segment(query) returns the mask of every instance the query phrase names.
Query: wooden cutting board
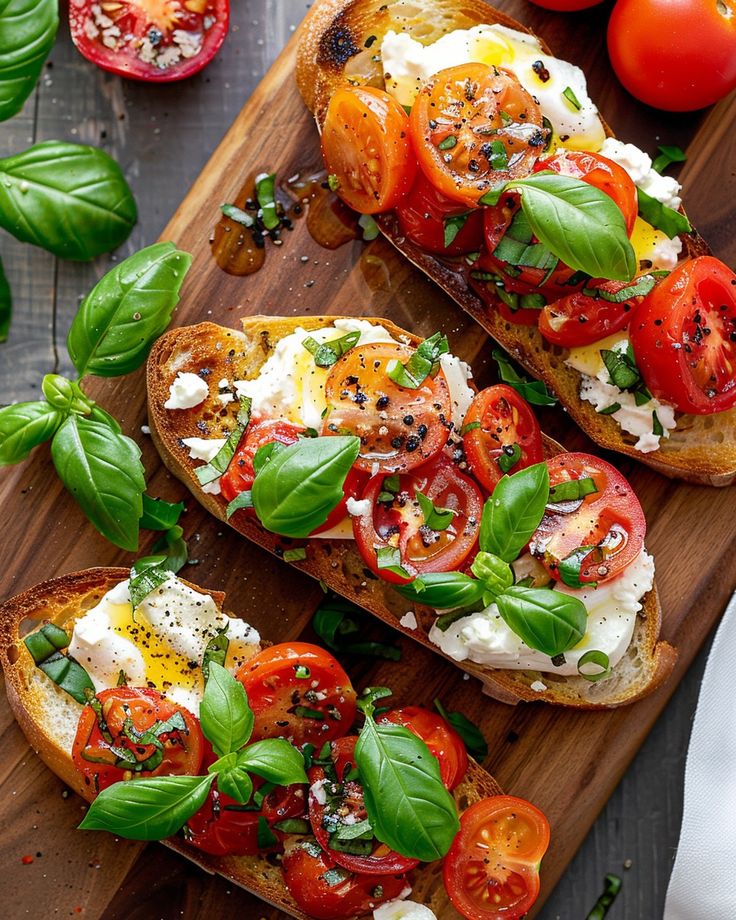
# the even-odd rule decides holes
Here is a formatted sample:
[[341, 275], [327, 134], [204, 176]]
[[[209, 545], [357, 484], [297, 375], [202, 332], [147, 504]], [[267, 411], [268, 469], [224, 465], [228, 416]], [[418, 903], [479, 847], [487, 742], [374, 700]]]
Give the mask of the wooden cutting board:
[[[649, 524], [648, 548], [655, 553], [664, 617], [663, 637], [680, 648], [679, 664], [668, 686], [638, 704], [611, 712], [575, 713], [534, 704], [512, 708], [483, 697], [479, 684], [430, 652], [401, 638], [405, 654], [401, 663], [357, 663], [350, 673], [358, 686], [379, 682], [393, 686], [398, 698], [427, 705], [436, 695], [480, 724], [490, 744], [487, 766], [506, 791], [530, 798], [546, 812], [552, 824], [552, 845], [544, 862], [541, 904], [567, 865], [722, 610], [736, 580], [736, 558], [730, 548], [736, 536], [736, 491], [691, 487], [669, 481], [621, 457], [616, 462], [630, 478], [644, 506]], [[448, 334], [454, 351], [474, 364], [478, 384], [491, 383], [490, 342], [477, 326], [384, 242], [351, 241], [331, 251], [317, 244], [300, 218], [279, 248], [268, 245], [263, 268], [247, 277], [226, 273], [214, 261], [210, 243], [219, 220], [219, 204], [236, 200], [248, 177], [261, 170], [276, 171], [281, 179], [312, 174], [319, 166], [316, 132], [293, 84], [294, 44], [292, 40], [256, 90], [162, 235], [195, 256], [174, 323], [185, 324], [208, 319], [233, 326], [246, 313], [382, 315], [425, 336], [439, 329]], [[82, 813], [80, 800], [64, 795], [60, 783], [31, 753], [2, 696], [0, 700], [0, 775], [3, 785], [1, 859], [21, 871], [21, 855], [43, 853], [43, 872], [33, 872], [33, 901], [41, 918], [55, 909], [60, 916], [114, 917], [279, 916], [251, 896], [202, 873], [168, 850], [74, 831]], [[300, 635], [323, 596], [319, 586], [209, 518], [165, 470], [141, 429], [146, 420], [143, 376], [139, 373], [118, 381], [96, 381], [89, 389], [142, 446], [152, 494], [188, 503], [183, 524], [195, 564], [183, 571], [190, 580], [228, 591], [230, 606], [275, 641]], [[618, 134], [652, 151], [657, 142], [692, 144], [686, 175], [686, 198], [691, 216], [722, 258], [736, 262], [736, 244], [727, 232], [736, 223], [734, 177], [729, 173], [730, 127], [736, 118], [736, 99], [722, 104], [705, 116], [667, 117], [628, 103], [624, 93], [611, 85], [600, 34], [590, 32], [583, 17], [570, 29], [558, 16], [554, 32], [543, 35], [555, 50], [588, 68], [592, 93]], [[45, 578], [93, 565], [131, 563], [132, 557], [118, 551], [95, 533], [55, 478], [47, 448], [40, 448], [28, 464], [0, 473], [3, 563], [0, 594], [3, 598]], [[571, 449], [592, 449], [558, 409], [541, 413], [542, 426]], [[30, 881], [16, 880], [3, 893], [5, 916], [28, 916]], [[513, 0], [497, 5], [520, 18], [531, 8]]]

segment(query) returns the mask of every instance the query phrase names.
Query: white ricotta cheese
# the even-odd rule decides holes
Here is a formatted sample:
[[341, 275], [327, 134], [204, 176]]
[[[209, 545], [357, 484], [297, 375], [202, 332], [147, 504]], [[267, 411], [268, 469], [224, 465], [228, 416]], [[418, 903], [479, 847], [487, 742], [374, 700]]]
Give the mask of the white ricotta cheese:
[[196, 407], [206, 399], [209, 393], [209, 389], [205, 380], [195, 373], [185, 372], [179, 372], [170, 386], [170, 393], [169, 398], [164, 404], [164, 408], [182, 410]]
[[681, 185], [674, 177], [662, 175], [652, 168], [652, 161], [649, 155], [631, 143], [624, 143], [614, 138], [607, 137], [598, 151], [603, 155], [617, 163], [627, 171], [636, 186], [641, 189], [647, 194], [668, 207], [677, 210], [681, 204]]
[[356, 500], [351, 496], [346, 499], [346, 510], [350, 516], [361, 516], [369, 513], [371, 509], [372, 504], [370, 499], [366, 499]]
[[183, 438], [182, 443], [189, 448], [189, 456], [191, 459], [202, 460], [209, 462], [214, 458], [226, 442], [226, 439], [214, 438], [206, 439], [197, 437]]
[[401, 626], [407, 629], [416, 630], [418, 626], [417, 620], [414, 611], [408, 611], [400, 618], [399, 622]]

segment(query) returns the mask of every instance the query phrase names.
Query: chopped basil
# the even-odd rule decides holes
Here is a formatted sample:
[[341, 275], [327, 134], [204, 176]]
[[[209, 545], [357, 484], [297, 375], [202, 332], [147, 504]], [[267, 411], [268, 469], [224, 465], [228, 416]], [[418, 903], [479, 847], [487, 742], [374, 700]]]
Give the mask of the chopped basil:
[[622, 408], [620, 403], [616, 402], [607, 407], [597, 410], [598, 414], [605, 415], [611, 415], [618, 411]]
[[248, 490], [238, 494], [227, 506], [226, 511], [226, 517], [229, 519], [237, 510], [253, 508], [252, 494], [250, 490]]
[[582, 565], [585, 560], [597, 547], [589, 545], [578, 547], [560, 562], [558, 568], [560, 579], [564, 584], [571, 588], [596, 587], [597, 583], [593, 582], [583, 583], [580, 578], [580, 573]]
[[477, 760], [482, 761], [488, 755], [488, 745], [480, 729], [464, 715], [459, 712], [447, 712], [437, 697], [433, 702], [435, 707], [441, 716], [452, 726], [462, 739], [469, 754]]
[[511, 470], [521, 458], [522, 452], [518, 443], [503, 446], [502, 453], [496, 459], [497, 464], [503, 473], [509, 473]]
[[[595, 649], [591, 649], [581, 656], [577, 665], [579, 675], [589, 681], [594, 682], [610, 676], [611, 670], [609, 657], [605, 652]], [[584, 671], [583, 666], [590, 664], [597, 666], [601, 670], [596, 670], [592, 672], [590, 670]]]
[[638, 189], [638, 211], [640, 216], [651, 225], [665, 233], [671, 239], [680, 234], [692, 232], [692, 227], [687, 217], [680, 212], [666, 206], [640, 189]]
[[436, 146], [440, 150], [449, 150], [455, 147], [457, 143], [457, 137], [454, 135], [448, 135]]
[[306, 819], [294, 818], [288, 818], [274, 824], [274, 828], [284, 833], [300, 835], [310, 834], [311, 830], [309, 823]]
[[241, 401], [236, 421], [236, 426], [230, 433], [225, 443], [210, 462], [194, 469], [200, 485], [205, 485], [215, 481], [226, 471], [236, 451], [243, 434], [248, 425], [250, 418], [251, 399], [245, 396]]
[[528, 245], [523, 242], [515, 240], [505, 234], [492, 254], [497, 258], [514, 266], [537, 268], [547, 271], [556, 267], [559, 260], [545, 247], [539, 243]]
[[318, 721], [325, 721], [325, 716], [321, 711], [300, 705], [295, 705], [291, 711], [298, 717]]
[[410, 389], [418, 389], [426, 378], [435, 374], [439, 368], [440, 357], [449, 352], [449, 346], [447, 338], [439, 332], [422, 341], [405, 365], [397, 361], [388, 369], [388, 377], [400, 386]]
[[605, 876], [605, 886], [604, 891], [593, 908], [586, 917], [586, 920], [603, 920], [620, 891], [622, 884], [621, 878], [613, 874], [609, 874]]
[[224, 668], [229, 644], [229, 640], [227, 635], [228, 623], [222, 629], [218, 631], [216, 636], [209, 640], [205, 648], [202, 663], [202, 673], [206, 683], [209, 676], [210, 665], [213, 661]]
[[401, 553], [398, 547], [386, 546], [376, 548], [377, 563], [377, 567], [391, 572], [405, 578], [411, 578], [410, 574], [405, 570], [401, 563]]
[[449, 247], [454, 241], [458, 234], [465, 224], [470, 213], [463, 214], [455, 215], [444, 219], [444, 244], [445, 248]]
[[641, 382], [642, 378], [633, 358], [626, 353], [615, 350], [601, 349], [600, 355], [608, 371], [611, 383], [621, 390], [628, 390], [636, 388]]
[[347, 870], [337, 867], [333, 867], [324, 872], [321, 877], [329, 887], [334, 887], [346, 881], [351, 875]]
[[360, 330], [349, 332], [343, 336], [327, 342], [320, 343], [310, 336], [302, 340], [302, 345], [313, 355], [315, 364], [320, 367], [327, 368], [336, 363], [339, 358], [356, 345], [361, 335]]
[[585, 477], [580, 479], [563, 481], [557, 485], [550, 488], [549, 499], [549, 503], [556, 504], [568, 501], [575, 501], [583, 499], [587, 495], [599, 492], [594, 480], [590, 477]]
[[52, 623], [46, 623], [40, 629], [25, 638], [24, 642], [36, 665], [42, 671], [56, 684], [78, 702], [82, 704], [86, 703], [89, 694], [95, 694], [94, 686], [86, 670], [71, 656], [62, 654], [60, 650], [69, 646], [69, 637], [65, 630]]
[[507, 169], [509, 164], [508, 156], [503, 141], [499, 140], [493, 140], [488, 145], [489, 151], [487, 158], [492, 170], [499, 171]]
[[577, 111], [581, 110], [582, 106], [574, 92], [571, 87], [568, 86], [563, 90], [562, 95], [568, 102], [573, 109]]
[[283, 552], [283, 560], [287, 562], [292, 562], [305, 560], [307, 556], [306, 548], [302, 547], [296, 547], [298, 548], [288, 549]]
[[422, 493], [417, 491], [415, 496], [418, 503], [424, 519], [424, 524], [432, 530], [437, 531], [445, 530], [451, 524], [456, 512], [450, 509], [438, 507], [426, 496]]
[[590, 297], [603, 300], [607, 302], [619, 304], [623, 303], [635, 297], [648, 295], [656, 285], [658, 279], [653, 272], [639, 277], [632, 283], [615, 292], [606, 291], [605, 289], [594, 287], [584, 287], [583, 294]]
[[480, 421], [475, 421], [464, 424], [461, 429], [461, 436], [464, 436], [470, 432], [481, 428], [481, 425]]
[[257, 845], [259, 849], [269, 849], [278, 844], [278, 839], [271, 829], [265, 817], [261, 815], [258, 817], [257, 832]]
[[260, 173], [256, 178], [255, 183], [255, 191], [260, 210], [260, 217], [266, 229], [273, 230], [279, 227], [281, 221], [277, 211], [277, 206], [275, 198], [275, 174]]
[[233, 204], [226, 203], [221, 205], [221, 212], [227, 217], [239, 223], [247, 228], [251, 228], [255, 226], [255, 219], [245, 211]]
[[683, 150], [679, 146], [661, 145], [657, 148], [660, 152], [653, 162], [652, 167], [657, 172], [661, 173], [672, 164], [685, 162], [687, 158]]
[[328, 174], [327, 181], [329, 189], [334, 192], [339, 188], [339, 182], [338, 177], [334, 174]]
[[653, 409], [652, 414], [652, 431], [655, 436], [662, 437], [664, 434], [664, 430], [662, 425], [658, 417], [657, 411]]
[[359, 218], [358, 222], [363, 232], [362, 237], [364, 241], [369, 242], [377, 238], [379, 234], [379, 227], [372, 215], [362, 214]]
[[517, 372], [504, 352], [499, 349], [493, 349], [492, 356], [497, 363], [499, 376], [502, 382], [510, 386], [514, 389], [532, 405], [545, 406], [551, 406], [557, 404], [557, 399], [550, 394], [544, 382], [535, 380], [530, 380]]
[[151, 556], [137, 561], [130, 570], [129, 591], [134, 612], [140, 604], [148, 595], [171, 577], [172, 573], [166, 566], [166, 556]]
[[307, 666], [299, 664], [295, 669], [295, 677], [298, 679], [309, 679], [311, 675], [311, 671]]
[[36, 665], [42, 661], [64, 648], [68, 647], [70, 640], [69, 636], [65, 630], [53, 623], [46, 623], [37, 631], [31, 634], [23, 640]]

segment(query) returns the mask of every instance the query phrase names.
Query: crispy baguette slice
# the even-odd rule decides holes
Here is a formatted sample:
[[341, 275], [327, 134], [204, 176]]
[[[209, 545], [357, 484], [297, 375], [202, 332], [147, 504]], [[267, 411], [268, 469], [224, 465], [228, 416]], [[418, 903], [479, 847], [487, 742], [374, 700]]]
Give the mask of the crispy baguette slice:
[[[191, 437], [224, 437], [233, 428], [238, 409], [237, 402], [223, 408], [217, 400], [216, 387], [204, 403], [190, 410], [164, 410], [171, 383], [179, 371], [204, 372], [207, 380], [254, 378], [278, 341], [299, 327], [308, 331], [332, 324], [337, 317], [245, 317], [242, 332], [207, 323], [171, 330], [156, 342], [149, 358], [147, 372], [149, 422], [154, 442], [166, 466], [214, 516], [224, 521], [261, 546], [282, 557], [284, 549], [306, 544], [307, 559], [293, 564], [344, 596], [439, 654], [443, 654], [427, 637], [436, 614], [428, 608], [416, 607], [417, 629], [409, 629], [398, 622], [411, 605], [366, 569], [353, 541], [316, 539], [295, 542], [270, 533], [244, 511], [238, 511], [227, 521], [225, 500], [219, 495], [204, 494], [194, 471], [199, 462], [191, 460], [181, 439]], [[610, 679], [594, 683], [579, 677], [559, 677], [534, 671], [498, 670], [468, 662], [452, 662], [482, 680], [484, 692], [506, 703], [535, 700], [586, 708], [610, 707], [629, 703], [658, 687], [672, 670], [677, 653], [666, 643], [658, 641], [662, 615], [655, 588], [646, 596], [629, 651]], [[372, 323], [380, 323], [397, 339], [416, 346], [421, 340], [384, 319], [368, 318]], [[545, 437], [547, 455], [560, 452], [563, 447]], [[530, 687], [539, 680], [548, 688], [540, 693]]]
[[[88, 801], [94, 797], [72, 763], [70, 752], [82, 706], [57, 687], [35, 664], [22, 641], [23, 637], [49, 620], [69, 630], [74, 620], [99, 602], [103, 594], [130, 575], [126, 568], [94, 568], [64, 576], [38, 585], [6, 601], [0, 608], [0, 661], [5, 675], [7, 695], [14, 714], [30, 744], [47, 766], [71, 788]], [[298, 907], [284, 885], [281, 869], [272, 859], [256, 856], [213, 857], [187, 845], [183, 840], [174, 838], [163, 842], [209, 872], [221, 875], [288, 914], [301, 920], [310, 920]], [[501, 789], [492, 777], [471, 758], [468, 774], [453, 793], [461, 810], [484, 797], [500, 794]], [[417, 869], [413, 877], [413, 898], [437, 906], [444, 901], [442, 884], [438, 877], [438, 863]], [[225, 594], [190, 585], [197, 590], [210, 594], [222, 609]]]
[[[397, 222], [391, 213], [378, 219], [381, 232], [412, 262], [439, 285], [530, 373], [543, 380], [557, 396], [579, 426], [601, 447], [629, 455], [668, 476], [706, 485], [725, 486], [736, 480], [736, 409], [706, 417], [677, 414], [677, 427], [655, 452], [644, 454], [634, 448], [637, 438], [623, 431], [613, 417], [598, 414], [591, 404], [579, 399], [581, 374], [564, 363], [568, 350], [547, 343], [536, 328], [507, 323], [495, 309], [489, 309], [467, 284], [467, 268], [462, 259], [440, 258], [422, 251], [403, 236]], [[316, 0], [302, 24], [297, 54], [297, 84], [306, 104], [321, 124], [331, 94], [344, 83], [366, 83], [383, 87], [382, 65], [378, 54], [383, 37], [389, 29], [407, 32], [425, 45], [451, 30], [496, 23], [525, 32], [531, 31], [481, 0], [431, 0], [421, 3], [410, 0]], [[707, 254], [711, 250], [696, 231], [682, 236], [685, 254], [689, 257]]]

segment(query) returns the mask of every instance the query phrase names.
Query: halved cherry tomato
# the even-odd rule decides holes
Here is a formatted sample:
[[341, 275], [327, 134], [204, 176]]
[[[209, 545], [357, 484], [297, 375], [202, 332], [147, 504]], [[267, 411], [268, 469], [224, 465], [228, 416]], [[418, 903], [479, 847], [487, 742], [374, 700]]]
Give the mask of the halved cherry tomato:
[[305, 914], [318, 920], [344, 920], [369, 913], [381, 904], [399, 897], [407, 885], [404, 875], [357, 875], [339, 867], [314, 843], [300, 841], [287, 847], [282, 863], [286, 887]]
[[517, 920], [525, 915], [537, 899], [540, 887], [539, 864], [549, 845], [550, 837], [549, 823], [541, 811], [526, 800], [506, 795], [487, 798], [473, 804], [460, 817], [460, 830], [444, 860], [443, 879], [450, 900], [461, 915], [469, 920]]
[[409, 137], [409, 119], [403, 107], [386, 91], [368, 86], [345, 86], [337, 89], [331, 97], [324, 122], [321, 141], [323, 157], [329, 174], [334, 177], [336, 194], [352, 208], [364, 214], [373, 214], [389, 210], [395, 206], [411, 187], [416, 171], [416, 160]]
[[541, 522], [530, 542], [530, 552], [540, 560], [552, 577], [559, 579], [559, 564], [582, 546], [591, 548], [580, 563], [579, 580], [582, 584], [606, 582], [620, 573], [642, 552], [646, 530], [646, 521], [639, 500], [627, 480], [609, 463], [586, 453], [561, 453], [546, 461], [549, 469], [551, 487], [572, 480], [592, 479], [597, 490], [580, 499], [549, 505]]
[[[425, 465], [397, 477], [386, 478], [385, 474], [379, 474], [370, 480], [362, 496], [371, 502], [371, 511], [352, 517], [356, 544], [366, 565], [380, 578], [393, 583], [404, 583], [422, 572], [444, 572], [458, 569], [474, 548], [478, 535], [483, 505], [483, 496], [475, 483], [459, 471], [453, 461], [443, 454]], [[451, 522], [443, 530], [428, 527], [416, 493], [422, 493], [438, 509], [448, 509], [454, 512]], [[399, 549], [402, 568], [406, 571], [407, 577], [378, 565], [378, 550], [392, 547]]]
[[[156, 690], [123, 686], [100, 691], [92, 702], [85, 705], [80, 716], [72, 751], [73, 762], [96, 793], [119, 781], [145, 777], [171, 775], [195, 775], [199, 772], [204, 752], [204, 742], [198, 720], [191, 712], [167, 699]], [[180, 727], [162, 731], [161, 727], [172, 718], [180, 721]]]
[[[613, 303], [599, 296], [593, 296], [578, 290], [544, 307], [539, 316], [539, 329], [544, 338], [551, 343], [565, 347], [576, 347], [594, 343], [626, 327], [629, 323], [636, 307], [644, 298], [639, 297], [619, 303]], [[587, 287], [615, 294], [631, 286], [632, 282], [600, 280], [590, 280]]]
[[[499, 384], [483, 390], [475, 396], [465, 417], [464, 424], [463, 446], [471, 471], [485, 489], [491, 493], [505, 472], [512, 473], [541, 461], [543, 457], [543, 451], [540, 427], [528, 403], [510, 386]], [[504, 469], [498, 463], [505, 460]]]
[[72, 39], [82, 55], [102, 69], [128, 78], [150, 82], [169, 82], [182, 79], [202, 70], [218, 52], [227, 34], [230, 10], [229, 0], [116, 0], [112, 2], [98, 2], [94, 0], [69, 0], [69, 20]]
[[354, 751], [358, 736], [352, 735], [333, 740], [330, 745], [331, 766], [314, 765], [309, 771], [310, 786], [309, 797], [309, 816], [312, 829], [317, 841], [326, 852], [329, 859], [352, 872], [380, 876], [404, 873], [418, 865], [418, 860], [405, 857], [374, 838], [364, 844], [368, 852], [361, 854], [340, 851], [330, 846], [332, 834], [338, 832], [340, 827], [353, 826], [367, 818], [364, 800], [363, 788], [357, 778]]
[[383, 472], [407, 471], [421, 465], [438, 453], [447, 441], [451, 425], [451, 399], [444, 373], [440, 369], [434, 377], [428, 376], [417, 389], [404, 388], [388, 377], [388, 369], [396, 362], [406, 363], [416, 350], [400, 343], [375, 343], [356, 346], [344, 354], [332, 367], [325, 383], [325, 397], [329, 411], [323, 423], [322, 435], [355, 434], [361, 439], [360, 453], [354, 465], [361, 470], [373, 473], [374, 467]]
[[712, 256], [700, 256], [679, 266], [657, 285], [636, 310], [631, 325], [630, 336], [637, 362], [647, 386], [655, 396], [673, 405], [682, 412], [708, 414], [724, 411], [736, 405], [736, 274], [722, 262]]
[[509, 71], [477, 63], [469, 63], [448, 68], [437, 73], [420, 91], [410, 114], [411, 135], [420, 167], [433, 185], [445, 195], [470, 207], [478, 206], [479, 200], [493, 185], [529, 174], [547, 139], [547, 130], [543, 128], [541, 107]]
[[[483, 212], [479, 209], [468, 213], [465, 207], [448, 198], [433, 186], [420, 170], [410, 191], [398, 204], [395, 209], [401, 230], [405, 236], [424, 251], [451, 256], [477, 251], [481, 248], [483, 237]], [[467, 214], [464, 224], [449, 245], [445, 245], [446, 219]]]
[[464, 777], [468, 768], [468, 756], [464, 742], [452, 726], [438, 714], [417, 706], [408, 706], [391, 710], [378, 718], [378, 722], [389, 722], [402, 725], [425, 742], [430, 752], [439, 762], [440, 774], [444, 785], [450, 790], [454, 789]]
[[317, 646], [301, 642], [286, 642], [265, 649], [247, 661], [238, 671], [237, 678], [244, 685], [255, 720], [252, 741], [275, 737], [285, 737], [297, 745], [308, 743], [318, 745], [344, 734], [352, 726], [356, 712], [356, 694], [345, 671], [331, 654]]

